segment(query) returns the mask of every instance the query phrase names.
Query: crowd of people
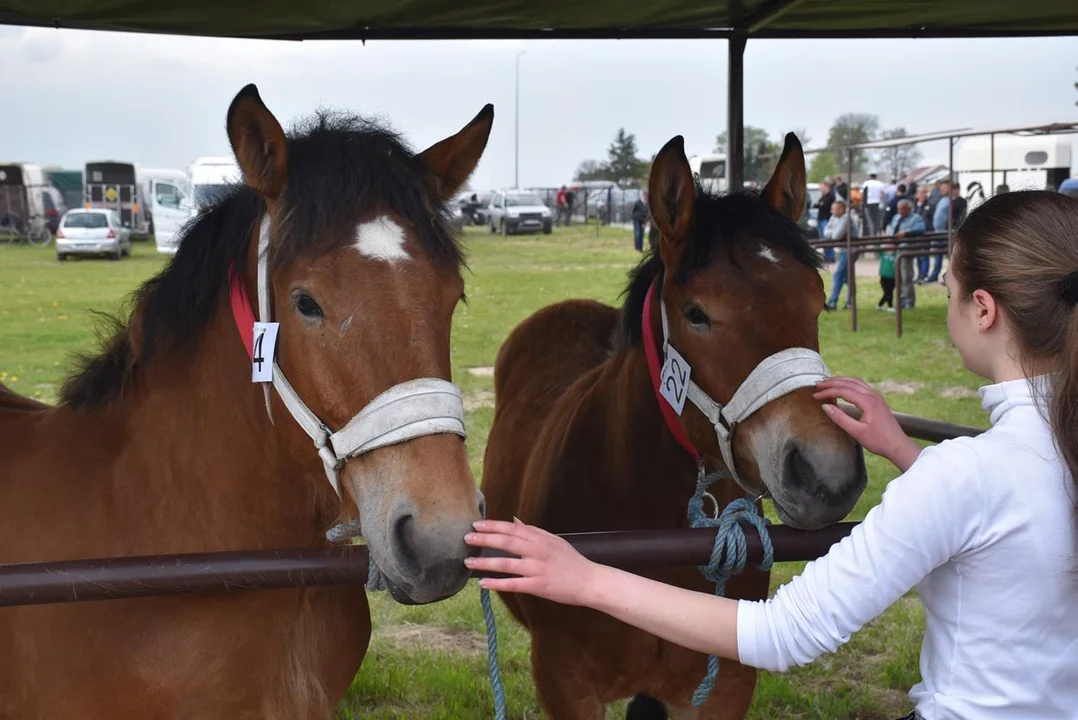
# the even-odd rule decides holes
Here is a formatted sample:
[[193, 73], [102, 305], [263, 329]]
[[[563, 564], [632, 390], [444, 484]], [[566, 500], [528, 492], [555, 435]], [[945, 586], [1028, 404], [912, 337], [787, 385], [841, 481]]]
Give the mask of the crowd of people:
[[[894, 310], [895, 260], [898, 251], [910, 244], [910, 238], [956, 230], [965, 218], [967, 205], [960, 186], [949, 179], [941, 179], [931, 186], [918, 185], [911, 176], [900, 181], [894, 178], [887, 186], [873, 173], [862, 183], [851, 187], [840, 175], [822, 180], [819, 185], [821, 196], [815, 205], [817, 230], [821, 240], [842, 241], [849, 237], [890, 237], [895, 239], [879, 257], [879, 277], [883, 294], [877, 306], [881, 310]], [[915, 257], [904, 257], [901, 262], [901, 309], [912, 309], [916, 302], [916, 285], [939, 282], [945, 253], [938, 252]], [[832, 290], [825, 309], [836, 310], [843, 287], [848, 287], [849, 259], [846, 249], [825, 248], [824, 255], [828, 264], [834, 263]], [[849, 309], [850, 299], [848, 288], [844, 309]], [[1008, 191], [1002, 185], [996, 193]]]

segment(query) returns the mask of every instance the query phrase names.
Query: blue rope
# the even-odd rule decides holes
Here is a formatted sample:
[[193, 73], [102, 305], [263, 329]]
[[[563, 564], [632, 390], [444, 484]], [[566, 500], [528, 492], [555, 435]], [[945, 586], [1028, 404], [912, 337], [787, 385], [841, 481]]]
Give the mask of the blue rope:
[[480, 599], [487, 631], [488, 657], [488, 670], [490, 682], [494, 698], [495, 712], [495, 720], [507, 720], [505, 692], [499, 666], [497, 636], [495, 622], [495, 618], [492, 607], [489, 590], [480, 587]]
[[[716, 596], [724, 595], [725, 583], [729, 578], [743, 570], [747, 562], [747, 546], [741, 523], [749, 524], [756, 529], [760, 537], [764, 556], [759, 568], [769, 571], [773, 562], [773, 546], [767, 530], [767, 521], [758, 512], [755, 504], [748, 499], [740, 498], [731, 502], [717, 518], [708, 517], [703, 510], [703, 502], [706, 490], [715, 480], [731, 477], [730, 473], [724, 470], [706, 476], [702, 464], [699, 471], [696, 489], [688, 504], [688, 518], [692, 528], [716, 528], [716, 536], [709, 563], [698, 568], [705, 578], [714, 583]], [[707, 702], [718, 676], [719, 660], [717, 656], [709, 655], [706, 675], [692, 695], [692, 705], [697, 708]]]

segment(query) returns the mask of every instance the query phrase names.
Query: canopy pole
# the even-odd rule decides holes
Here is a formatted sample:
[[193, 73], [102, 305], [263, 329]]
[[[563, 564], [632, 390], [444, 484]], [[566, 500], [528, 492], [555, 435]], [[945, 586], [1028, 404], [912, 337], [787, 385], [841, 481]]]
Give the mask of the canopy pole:
[[743, 190], [744, 184], [744, 54], [748, 37], [745, 31], [736, 31], [728, 41], [728, 116], [727, 191], [732, 192]]

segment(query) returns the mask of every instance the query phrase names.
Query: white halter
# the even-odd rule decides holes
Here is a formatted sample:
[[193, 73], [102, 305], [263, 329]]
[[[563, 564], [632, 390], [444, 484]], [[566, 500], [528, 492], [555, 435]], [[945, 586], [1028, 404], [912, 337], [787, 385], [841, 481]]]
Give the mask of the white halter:
[[[312, 440], [324, 465], [327, 478], [337, 494], [341, 495], [339, 472], [347, 460], [382, 447], [429, 435], [448, 433], [466, 437], [462, 397], [459, 388], [450, 382], [435, 378], [420, 378], [403, 382], [390, 388], [375, 398], [349, 421], [345, 427], [334, 433], [306, 406], [284, 376], [274, 357], [272, 357], [272, 384], [293, 418]], [[259, 318], [262, 322], [270, 322], [267, 263], [270, 231], [270, 218], [267, 213], [261, 222], [258, 251], [257, 278]], [[268, 382], [264, 387], [267, 413], [270, 413]]]
[[[737, 426], [766, 404], [801, 388], [814, 387], [816, 383], [830, 376], [830, 372], [819, 353], [806, 348], [790, 348], [778, 352], [762, 360], [740, 385], [725, 406], [715, 401], [690, 378], [687, 384], [687, 399], [692, 402], [714, 427], [723, 460], [736, 482], [751, 495], [756, 494], [746, 486], [737, 472], [732, 450], [733, 435]], [[663, 362], [671, 345], [665, 303], [659, 296], [663, 334]]]

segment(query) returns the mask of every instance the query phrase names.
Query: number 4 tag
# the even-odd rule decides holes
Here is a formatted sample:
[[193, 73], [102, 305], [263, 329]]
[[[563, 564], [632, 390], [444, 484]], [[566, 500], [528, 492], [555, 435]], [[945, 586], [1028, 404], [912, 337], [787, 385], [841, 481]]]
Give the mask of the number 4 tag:
[[256, 383], [273, 381], [273, 369], [275, 354], [275, 346], [279, 327], [279, 323], [274, 322], [264, 323], [256, 321], [253, 325], [253, 335], [252, 382]]
[[687, 390], [691, 373], [691, 367], [680, 355], [672, 345], [668, 345], [666, 358], [660, 377], [660, 393], [667, 401], [680, 417], [682, 413], [687, 397]]

